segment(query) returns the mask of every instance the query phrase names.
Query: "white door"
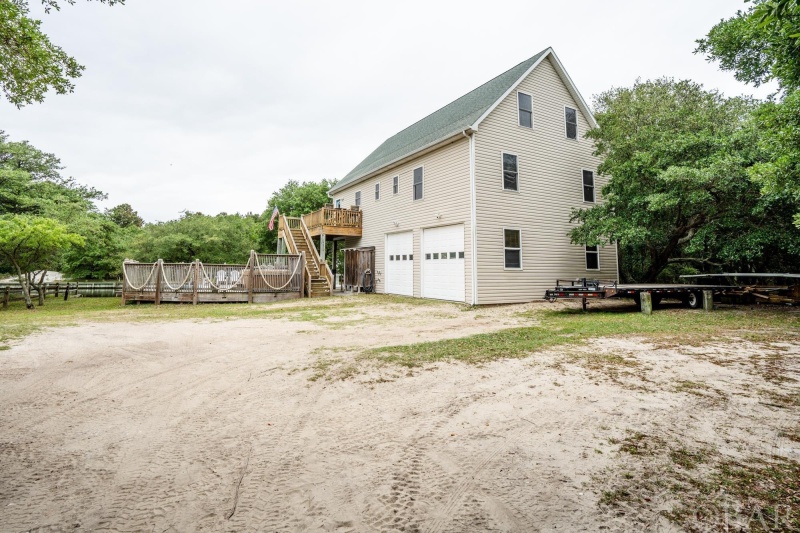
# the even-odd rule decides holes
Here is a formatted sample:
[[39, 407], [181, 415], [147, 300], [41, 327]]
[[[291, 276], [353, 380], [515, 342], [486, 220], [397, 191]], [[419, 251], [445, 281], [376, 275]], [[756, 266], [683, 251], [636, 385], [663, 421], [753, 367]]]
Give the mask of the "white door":
[[464, 224], [425, 229], [423, 233], [422, 270], [422, 297], [430, 298], [465, 302], [465, 269], [464, 246]]
[[413, 232], [403, 232], [405, 233], [387, 234], [387, 246], [385, 257], [386, 271], [386, 277], [385, 292], [395, 294], [413, 296]]

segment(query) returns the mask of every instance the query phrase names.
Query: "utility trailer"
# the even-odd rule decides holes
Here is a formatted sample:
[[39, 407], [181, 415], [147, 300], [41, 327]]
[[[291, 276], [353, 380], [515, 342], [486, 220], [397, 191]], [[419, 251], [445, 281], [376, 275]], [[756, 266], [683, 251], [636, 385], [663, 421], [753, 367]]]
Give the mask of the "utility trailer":
[[711, 290], [716, 301], [724, 293], [738, 288], [726, 285], [672, 284], [620, 284], [615, 281], [596, 280], [585, 278], [557, 280], [555, 288], [546, 290], [545, 299], [551, 302], [561, 299], [581, 299], [585, 311], [588, 299], [630, 299], [639, 305], [641, 293], [649, 293], [652, 298], [653, 305], [658, 305], [662, 299], [675, 299], [679, 300], [688, 307], [693, 309], [702, 307], [702, 293], [706, 290]]
[[[773, 304], [800, 305], [800, 274], [754, 273], [723, 273], [686, 276], [680, 277], [689, 279], [717, 281], [719, 283], [693, 284], [620, 284], [615, 281], [594, 280], [586, 278], [557, 280], [555, 288], [546, 291], [544, 298], [553, 303], [556, 299], [581, 299], [584, 311], [588, 299], [631, 299], [639, 305], [641, 293], [650, 293], [653, 305], [657, 305], [662, 299], [677, 299], [690, 308], [702, 308], [702, 291], [711, 291], [715, 302], [742, 304], [768, 303]], [[770, 282], [766, 286], [762, 282]]]

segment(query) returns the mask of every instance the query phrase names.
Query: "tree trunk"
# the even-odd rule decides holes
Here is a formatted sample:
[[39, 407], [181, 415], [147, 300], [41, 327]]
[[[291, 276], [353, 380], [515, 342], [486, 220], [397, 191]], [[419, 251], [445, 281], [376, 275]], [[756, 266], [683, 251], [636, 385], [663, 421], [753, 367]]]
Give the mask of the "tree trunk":
[[[46, 294], [44, 288], [44, 281], [47, 271], [43, 270], [39, 279], [38, 283], [36, 284], [36, 288], [38, 296], [38, 305], [43, 307], [44, 303]], [[35, 279], [35, 273], [34, 276]]]
[[30, 288], [28, 282], [27, 273], [23, 273], [21, 269], [18, 264], [14, 263], [14, 267], [17, 270], [18, 280], [21, 286], [23, 295], [27, 309], [33, 310], [34, 306], [31, 300], [30, 292]]

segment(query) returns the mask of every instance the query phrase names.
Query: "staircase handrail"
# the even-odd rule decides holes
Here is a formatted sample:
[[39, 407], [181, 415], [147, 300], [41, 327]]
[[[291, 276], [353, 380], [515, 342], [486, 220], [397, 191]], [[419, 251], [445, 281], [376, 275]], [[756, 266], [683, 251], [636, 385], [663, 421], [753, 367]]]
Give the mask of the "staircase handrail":
[[316, 263], [321, 274], [327, 279], [330, 291], [333, 287], [333, 275], [331, 270], [326, 261], [322, 261], [310, 235], [310, 233], [303, 219], [300, 219], [301, 225], [301, 229], [308, 245], [308, 246], [312, 251], [312, 255], [313, 259]]
[[[283, 225], [284, 229], [283, 234], [287, 245], [287, 249], [293, 254], [301, 254], [300, 250], [298, 249], [293, 237], [286, 215], [281, 215], [284, 223]], [[305, 291], [307, 296], [311, 297], [311, 288], [310, 284], [311, 276], [308, 266], [308, 260], [304, 261], [305, 281]], [[314, 249], [312, 242], [311, 249]]]

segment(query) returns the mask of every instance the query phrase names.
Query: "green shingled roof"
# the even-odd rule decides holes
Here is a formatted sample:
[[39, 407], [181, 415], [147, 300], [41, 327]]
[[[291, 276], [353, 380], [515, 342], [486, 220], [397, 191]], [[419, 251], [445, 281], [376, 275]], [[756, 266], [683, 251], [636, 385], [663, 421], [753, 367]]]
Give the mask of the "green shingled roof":
[[418, 151], [441, 140], [446, 139], [470, 127], [522, 77], [524, 73], [550, 49], [546, 49], [431, 114], [389, 138], [334, 186], [330, 192], [338, 190], [355, 181], [393, 162], [413, 154]]

